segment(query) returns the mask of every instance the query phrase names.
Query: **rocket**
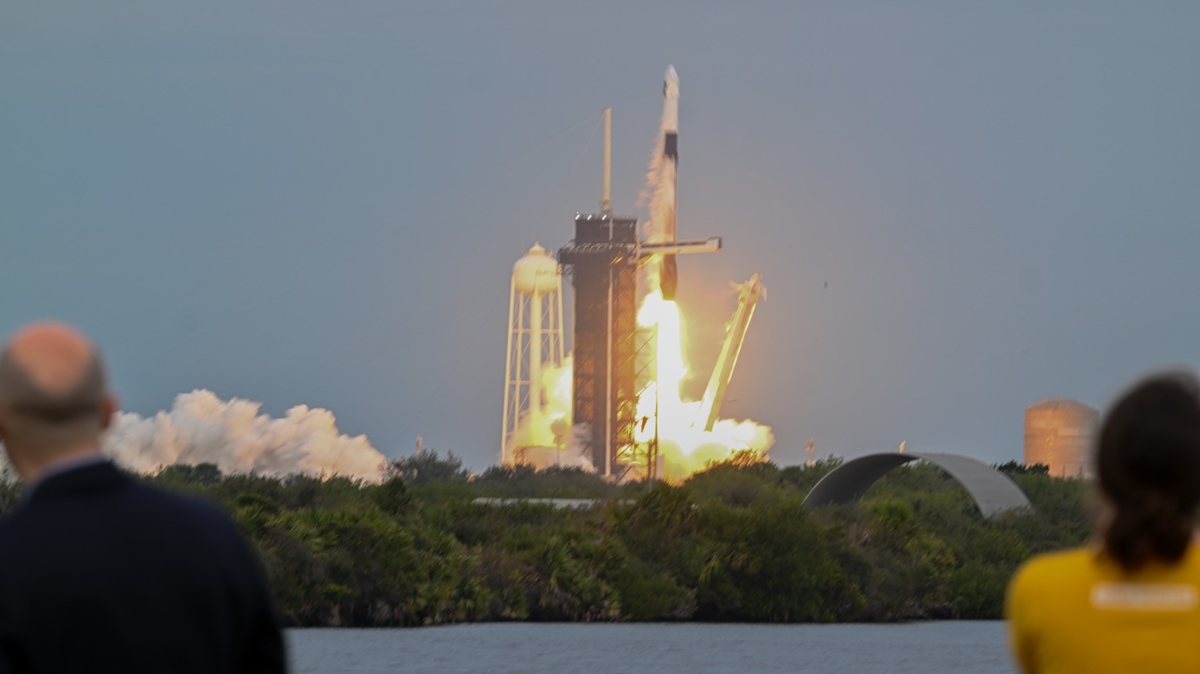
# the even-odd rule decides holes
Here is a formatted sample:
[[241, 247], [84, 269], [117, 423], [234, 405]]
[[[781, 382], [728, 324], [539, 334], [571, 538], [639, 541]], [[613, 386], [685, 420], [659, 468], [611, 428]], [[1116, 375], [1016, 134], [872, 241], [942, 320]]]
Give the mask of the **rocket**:
[[[679, 82], [677, 74], [673, 66], [669, 66], [664, 76], [664, 103], [662, 121], [663, 136], [661, 186], [670, 192], [664, 195], [661, 213], [656, 215], [664, 220], [659, 228], [663, 242], [677, 242], [676, 212], [677, 198], [676, 194], [678, 153], [678, 112]], [[661, 274], [661, 287], [663, 298], [667, 300], [673, 300], [676, 292], [678, 277], [675, 254], [663, 255]]]

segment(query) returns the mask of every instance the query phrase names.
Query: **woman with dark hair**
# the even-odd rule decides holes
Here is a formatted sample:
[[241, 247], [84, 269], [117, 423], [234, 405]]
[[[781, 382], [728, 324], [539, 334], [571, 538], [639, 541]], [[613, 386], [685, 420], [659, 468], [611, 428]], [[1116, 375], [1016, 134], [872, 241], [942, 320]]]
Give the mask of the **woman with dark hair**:
[[1094, 545], [1088, 548], [1038, 556], [1019, 570], [1010, 584], [1006, 605], [1011, 649], [1025, 673], [1089, 672], [1200, 672], [1200, 552], [1195, 545], [1195, 514], [1200, 501], [1200, 383], [1190, 374], [1168, 373], [1147, 378], [1125, 393], [1105, 415], [1094, 460], [1103, 504]]

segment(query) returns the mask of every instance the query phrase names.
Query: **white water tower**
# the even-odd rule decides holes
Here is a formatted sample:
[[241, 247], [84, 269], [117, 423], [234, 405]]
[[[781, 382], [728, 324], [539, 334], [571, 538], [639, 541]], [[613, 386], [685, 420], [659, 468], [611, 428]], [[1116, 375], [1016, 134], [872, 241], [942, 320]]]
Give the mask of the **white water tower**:
[[544, 373], [548, 367], [561, 368], [564, 356], [563, 347], [562, 274], [561, 265], [543, 248], [537, 243], [514, 265], [511, 286], [501, 457], [502, 464], [509, 465], [523, 461], [523, 450], [543, 444], [538, 435], [548, 429], [548, 420], [539, 418], [545, 411], [547, 401]]

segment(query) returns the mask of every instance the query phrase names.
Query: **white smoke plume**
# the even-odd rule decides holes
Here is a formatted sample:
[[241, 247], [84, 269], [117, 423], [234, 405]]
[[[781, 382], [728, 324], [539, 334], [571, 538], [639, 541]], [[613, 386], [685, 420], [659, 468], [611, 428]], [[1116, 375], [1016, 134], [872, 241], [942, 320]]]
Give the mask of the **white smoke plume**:
[[541, 394], [538, 400], [530, 400], [529, 407], [522, 416], [510, 441], [513, 448], [547, 447], [563, 447], [568, 441], [571, 424], [572, 382], [572, 357], [568, 354], [559, 366], [547, 361], [542, 366], [539, 390]]
[[352, 437], [339, 433], [334, 415], [328, 410], [301, 405], [290, 408], [282, 419], [260, 413], [261, 404], [237, 398], [224, 401], [208, 390], [196, 390], [176, 397], [172, 408], [147, 419], [133, 413], [120, 413], [106, 439], [104, 450], [118, 464], [138, 472], [154, 472], [168, 465], [213, 463], [225, 473], [252, 473], [270, 476], [304, 474], [322, 477], [341, 476], [377, 482], [383, 479], [387, 464], [386, 458], [373, 447], [364, 435]]
[[[662, 228], [669, 216], [669, 210], [675, 208], [675, 173], [677, 169], [675, 164], [666, 162], [661, 154], [665, 133], [660, 129], [657, 135], [645, 177], [646, 181], [638, 199], [637, 205], [648, 209], [649, 217], [642, 225], [644, 240], [651, 243], [661, 243], [666, 241], [667, 232]], [[659, 261], [657, 257], [650, 262]]]
[[544, 364], [542, 371], [541, 400], [530, 402], [530, 408], [522, 417], [511, 441], [516, 463], [531, 465], [539, 469], [555, 466], [564, 467], [578, 467], [593, 471], [593, 466], [582, 449], [584, 445], [579, 436], [578, 426], [572, 426], [572, 357], [569, 353], [560, 365]]

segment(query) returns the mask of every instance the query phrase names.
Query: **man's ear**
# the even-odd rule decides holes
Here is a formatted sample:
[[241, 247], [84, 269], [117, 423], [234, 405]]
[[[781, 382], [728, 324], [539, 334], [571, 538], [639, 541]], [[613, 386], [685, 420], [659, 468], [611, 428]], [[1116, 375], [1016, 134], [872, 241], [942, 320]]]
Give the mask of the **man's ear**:
[[[108, 430], [111, 426], [120, 408], [118, 397], [114, 394], [110, 393], [105, 395], [102, 405], [101, 412], [101, 430]], [[0, 416], [0, 426], [2, 426], [2, 416]]]

